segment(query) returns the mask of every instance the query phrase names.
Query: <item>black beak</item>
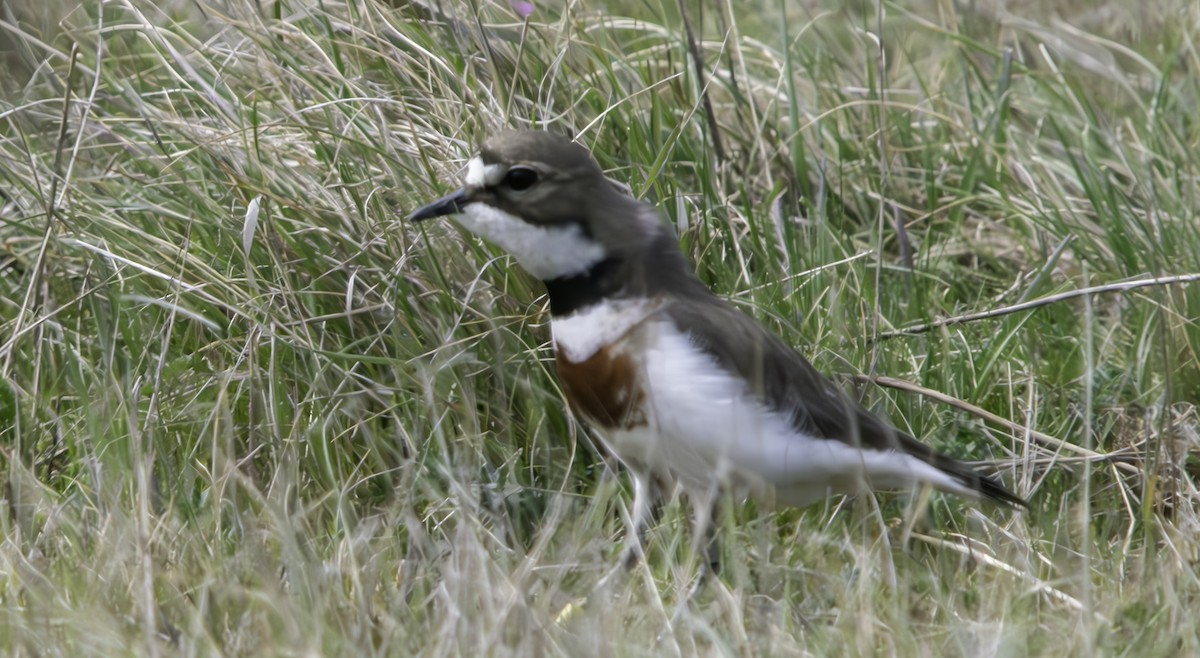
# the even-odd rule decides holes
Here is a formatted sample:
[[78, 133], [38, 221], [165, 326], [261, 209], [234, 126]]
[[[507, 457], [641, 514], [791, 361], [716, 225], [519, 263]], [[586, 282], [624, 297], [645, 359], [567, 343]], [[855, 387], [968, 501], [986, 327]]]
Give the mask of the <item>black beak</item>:
[[420, 221], [457, 213], [461, 212], [467, 197], [466, 188], [462, 188], [426, 205], [412, 212], [407, 219], [411, 221]]

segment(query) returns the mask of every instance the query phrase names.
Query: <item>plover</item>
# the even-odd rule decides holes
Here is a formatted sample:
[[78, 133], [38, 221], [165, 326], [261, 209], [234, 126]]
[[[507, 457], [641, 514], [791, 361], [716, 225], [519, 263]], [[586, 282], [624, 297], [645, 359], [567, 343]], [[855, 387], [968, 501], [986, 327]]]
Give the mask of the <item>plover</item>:
[[693, 499], [710, 503], [718, 490], [765, 497], [785, 505], [805, 506], [835, 492], [906, 488], [923, 484], [945, 492], [1023, 506], [1027, 503], [995, 479], [925, 445], [870, 413], [824, 377], [792, 346], [709, 290], [696, 276], [670, 228], [652, 206], [624, 194], [605, 175], [586, 148], [550, 132], [504, 132], [486, 141], [467, 166], [462, 188], [415, 211], [408, 218], [414, 221], [452, 215], [464, 229], [503, 248], [528, 272], [544, 282], [549, 298], [552, 340], [560, 385], [571, 408], [598, 429], [606, 446], [630, 471], [634, 485], [633, 525], [637, 535], [644, 526], [656, 481], [677, 481]]

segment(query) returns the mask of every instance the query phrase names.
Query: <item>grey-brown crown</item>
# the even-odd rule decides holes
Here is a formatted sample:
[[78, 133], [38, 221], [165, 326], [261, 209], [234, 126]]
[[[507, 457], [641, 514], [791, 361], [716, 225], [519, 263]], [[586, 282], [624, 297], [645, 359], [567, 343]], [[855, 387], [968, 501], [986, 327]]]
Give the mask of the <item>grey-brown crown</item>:
[[544, 131], [505, 131], [486, 140], [480, 148], [480, 154], [485, 164], [515, 165], [520, 164], [539, 164], [549, 171], [555, 172], [565, 177], [580, 179], [592, 177], [603, 178], [603, 173], [588, 149], [558, 134]]

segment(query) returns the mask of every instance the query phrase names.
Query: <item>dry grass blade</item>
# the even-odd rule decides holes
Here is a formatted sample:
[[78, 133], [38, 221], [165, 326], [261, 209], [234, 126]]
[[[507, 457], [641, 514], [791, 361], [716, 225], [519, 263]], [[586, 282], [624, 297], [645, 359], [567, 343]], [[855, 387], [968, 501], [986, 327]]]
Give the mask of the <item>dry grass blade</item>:
[[1069, 452], [1097, 462], [1113, 461], [1116, 467], [1131, 473], [1139, 473], [1138, 469], [1131, 464], [1115, 460], [1116, 455], [1108, 455], [1083, 447], [1019, 424], [992, 413], [982, 408], [951, 396], [902, 380], [884, 376], [856, 375], [854, 379], [885, 387], [917, 394], [967, 412], [990, 423], [1003, 427], [1019, 439], [1027, 437], [1055, 451]]
[[1200, 273], [1196, 273], [1119, 282], [1088, 287], [1047, 296], [996, 309], [946, 318], [932, 322], [920, 324], [880, 333], [877, 340], [884, 340], [901, 336], [921, 334], [938, 328], [988, 319], [1037, 308], [1085, 296], [1128, 291], [1145, 287], [1184, 284], [1200, 281]]

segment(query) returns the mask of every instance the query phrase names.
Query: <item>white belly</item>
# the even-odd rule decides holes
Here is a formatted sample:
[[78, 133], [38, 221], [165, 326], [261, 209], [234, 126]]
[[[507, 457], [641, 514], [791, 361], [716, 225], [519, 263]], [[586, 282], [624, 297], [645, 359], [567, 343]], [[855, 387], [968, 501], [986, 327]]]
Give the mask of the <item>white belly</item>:
[[587, 358], [601, 346], [616, 341], [635, 342], [640, 352], [640, 371], [646, 403], [644, 427], [601, 432], [608, 447], [625, 463], [636, 470], [670, 474], [688, 489], [703, 492], [727, 484], [760, 496], [773, 489], [781, 503], [803, 505], [824, 496], [828, 489], [849, 490], [868, 480], [873, 487], [895, 488], [923, 480], [947, 490], [969, 494], [969, 490], [939, 470], [907, 454], [859, 449], [840, 441], [810, 436], [798, 430], [783, 413], [766, 408], [752, 393], [747, 381], [721, 367], [714, 358], [700, 349], [667, 318], [659, 315], [646, 303], [620, 302], [599, 304], [551, 325], [556, 347], [574, 358]]

